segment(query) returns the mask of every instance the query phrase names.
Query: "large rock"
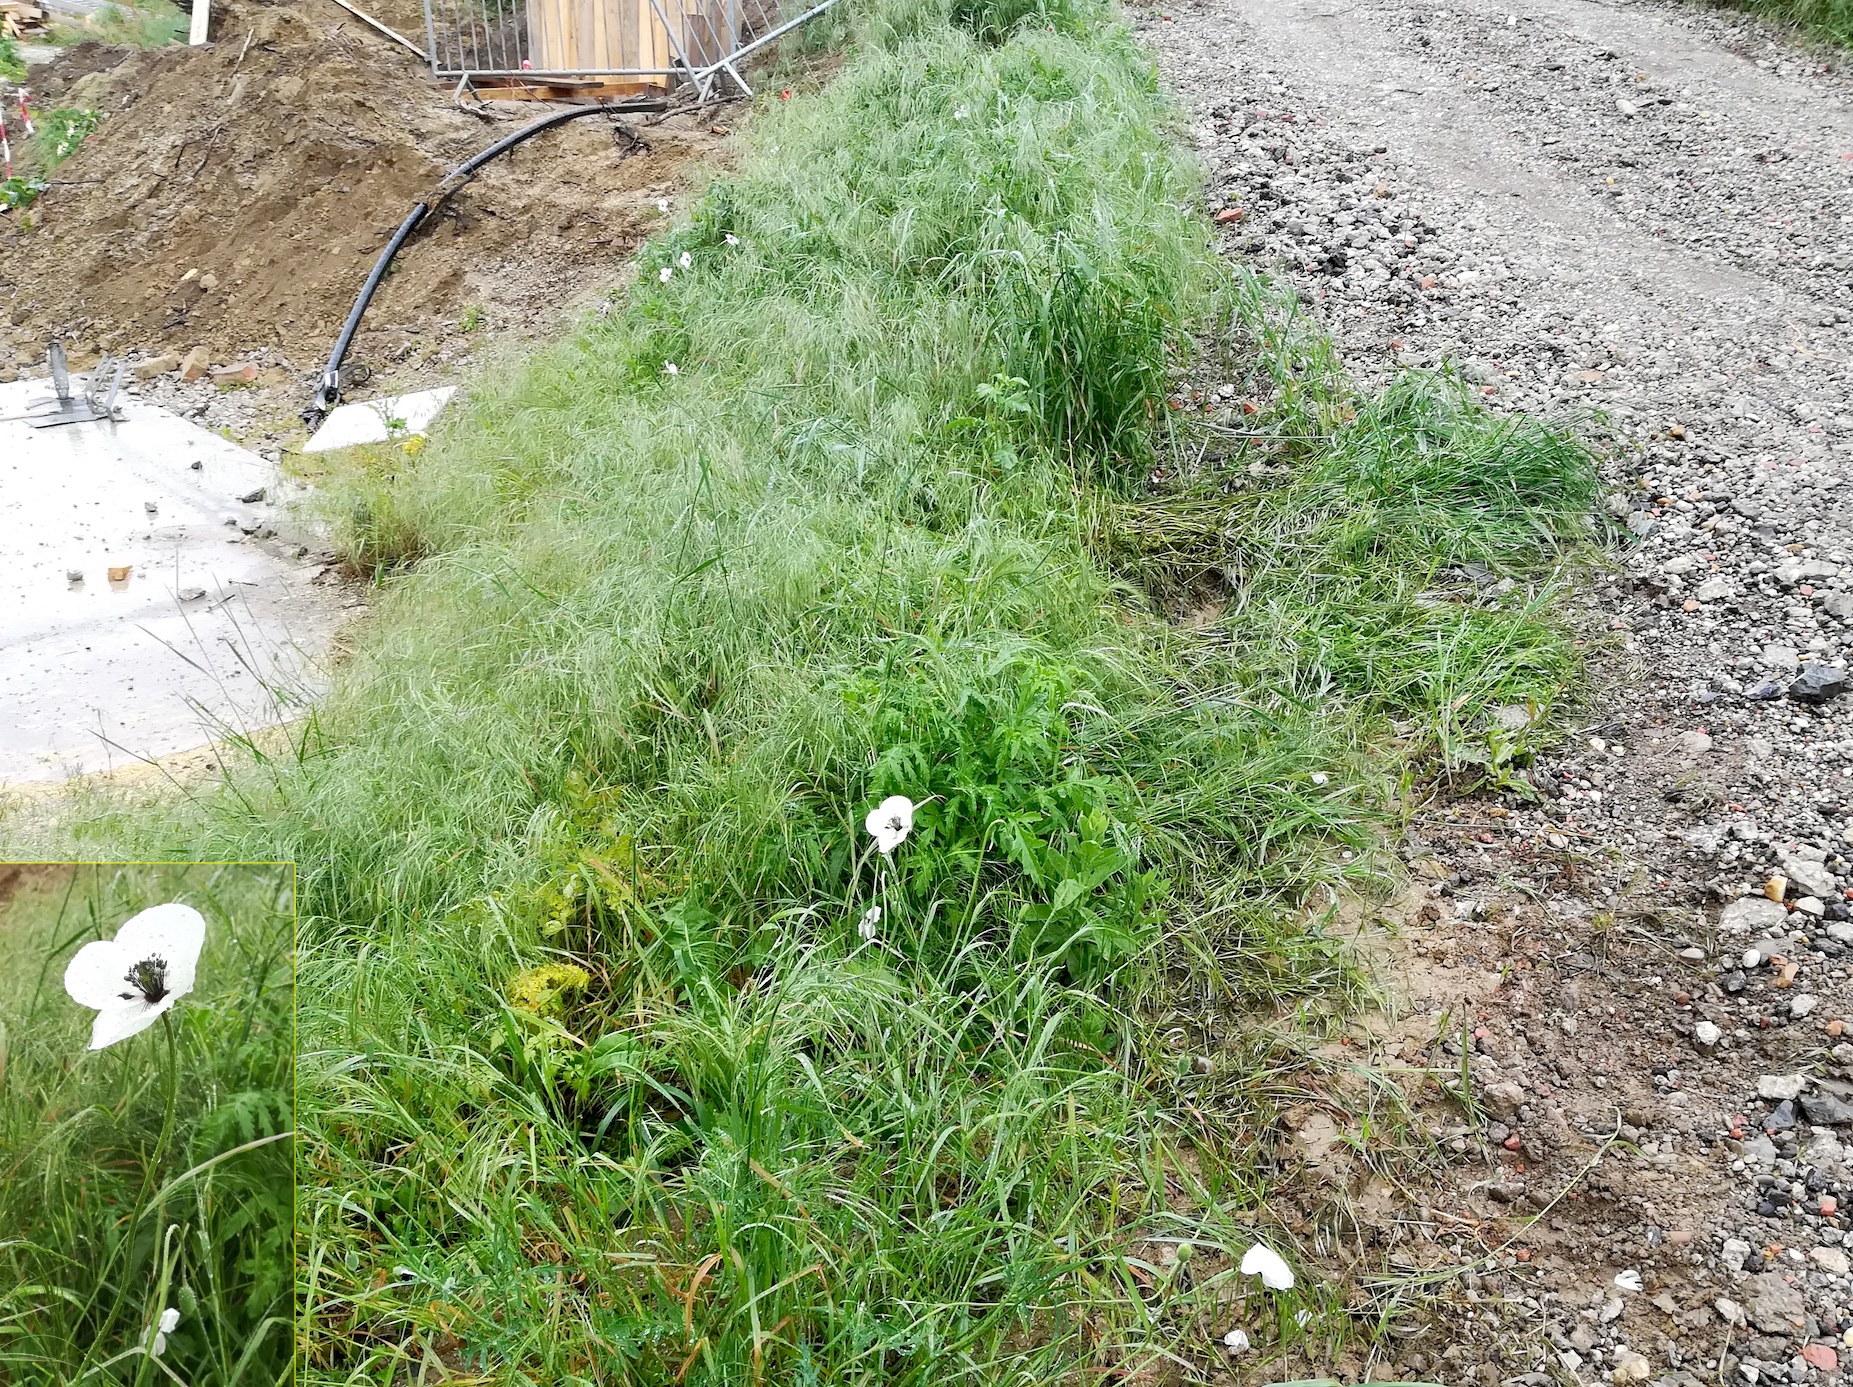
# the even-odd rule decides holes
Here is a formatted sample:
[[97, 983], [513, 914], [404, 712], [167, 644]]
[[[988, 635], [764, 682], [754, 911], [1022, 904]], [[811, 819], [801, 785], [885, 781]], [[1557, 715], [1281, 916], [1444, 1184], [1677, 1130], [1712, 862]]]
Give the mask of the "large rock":
[[1820, 560], [1797, 560], [1787, 561], [1777, 567], [1774, 574], [1778, 581], [1789, 586], [1813, 580], [1830, 579], [1839, 576], [1839, 565]]
[[1836, 1097], [1826, 1094], [1803, 1095], [1799, 1100], [1803, 1114], [1809, 1123], [1819, 1126], [1836, 1126], [1853, 1122], [1853, 1106]]
[[1763, 933], [1787, 928], [1787, 911], [1782, 904], [1757, 896], [1740, 898], [1728, 904], [1722, 913], [1719, 924], [1720, 930], [1729, 933]]
[[1793, 854], [1784, 854], [1781, 859], [1783, 872], [1802, 894], [1828, 899], [1838, 895], [1835, 876], [1821, 861], [1815, 861]]
[[1830, 665], [1812, 663], [1789, 685], [1788, 696], [1793, 700], [1814, 704], [1824, 703], [1845, 692], [1847, 685], [1846, 671]]
[[1512, 1082], [1500, 1082], [1486, 1085], [1481, 1090], [1481, 1098], [1487, 1108], [1496, 1115], [1506, 1119], [1515, 1116], [1525, 1100], [1525, 1093], [1521, 1086]]
[[1805, 1328], [1807, 1321], [1805, 1302], [1801, 1291], [1788, 1283], [1777, 1273], [1761, 1273], [1751, 1277], [1744, 1305], [1746, 1313], [1753, 1324], [1764, 1333], [1775, 1335], [1791, 1335]]

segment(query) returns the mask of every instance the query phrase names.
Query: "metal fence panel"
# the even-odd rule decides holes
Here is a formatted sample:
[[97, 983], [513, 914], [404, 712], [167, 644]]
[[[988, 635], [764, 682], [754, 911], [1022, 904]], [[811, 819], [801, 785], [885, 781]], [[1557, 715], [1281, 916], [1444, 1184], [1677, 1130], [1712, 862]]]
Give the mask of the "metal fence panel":
[[473, 78], [602, 78], [660, 87], [691, 82], [705, 98], [720, 75], [750, 94], [737, 66], [745, 56], [829, 8], [834, 0], [808, 5], [780, 0], [423, 0], [433, 75], [465, 83]]

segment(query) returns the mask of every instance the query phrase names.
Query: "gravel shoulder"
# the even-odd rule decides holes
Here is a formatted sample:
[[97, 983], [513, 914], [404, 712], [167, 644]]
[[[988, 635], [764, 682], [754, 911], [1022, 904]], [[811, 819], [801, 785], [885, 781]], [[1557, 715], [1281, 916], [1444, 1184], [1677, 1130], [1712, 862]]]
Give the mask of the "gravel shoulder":
[[[1226, 249], [1293, 284], [1362, 378], [1451, 361], [1493, 406], [1570, 418], [1603, 446], [1611, 512], [1632, 538], [1614, 573], [1598, 578], [1583, 610], [1592, 678], [1572, 728], [1528, 772], [1534, 790], [1449, 805], [1418, 822], [1405, 848], [1417, 889], [1390, 914], [1401, 1015], [1361, 1025], [1351, 1043], [1382, 1064], [1471, 1069], [1479, 1113], [1435, 1132], [1455, 1161], [1438, 1180], [1312, 1158], [1333, 1145], [1329, 1112], [1298, 1135], [1316, 1180], [1290, 1221], [1310, 1251], [1344, 1208], [1351, 1250], [1324, 1270], [1409, 1331], [1368, 1354], [1297, 1362], [1351, 1379], [1421, 1376], [1439, 1382], [1832, 1382], [1853, 1354], [1853, 1153], [1853, 985], [1848, 964], [1853, 808], [1853, 698], [1842, 694], [1853, 614], [1853, 61], [1791, 46], [1744, 17], [1658, 3], [1183, 0], [1139, 17], [1203, 158]], [[1273, 1381], [1282, 1364], [1232, 1355], [1234, 1380]], [[1420, 1272], [1472, 1264], [1475, 1272], [1425, 1281]]]

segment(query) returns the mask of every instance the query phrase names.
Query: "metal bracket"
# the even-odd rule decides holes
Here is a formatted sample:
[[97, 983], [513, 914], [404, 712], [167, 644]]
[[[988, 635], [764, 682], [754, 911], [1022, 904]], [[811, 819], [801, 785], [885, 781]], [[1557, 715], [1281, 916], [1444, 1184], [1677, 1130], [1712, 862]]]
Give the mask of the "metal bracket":
[[23, 418], [33, 428], [46, 428], [75, 423], [117, 419], [116, 404], [124, 374], [124, 363], [116, 362], [106, 390], [99, 392], [99, 384], [107, 362], [101, 362], [91, 374], [85, 394], [79, 398], [71, 394], [70, 376], [62, 343], [54, 339], [48, 345], [47, 353], [55, 395], [52, 400], [39, 402]]

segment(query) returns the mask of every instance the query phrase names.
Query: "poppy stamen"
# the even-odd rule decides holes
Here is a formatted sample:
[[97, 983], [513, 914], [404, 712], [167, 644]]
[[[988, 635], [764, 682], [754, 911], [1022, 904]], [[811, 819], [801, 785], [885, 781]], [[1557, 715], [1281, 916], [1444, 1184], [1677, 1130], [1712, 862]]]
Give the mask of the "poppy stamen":
[[125, 1000], [132, 1000], [138, 995], [149, 1004], [159, 1003], [167, 994], [166, 979], [167, 965], [165, 960], [157, 956], [152, 956], [132, 966], [124, 977], [135, 991], [121, 994]]

